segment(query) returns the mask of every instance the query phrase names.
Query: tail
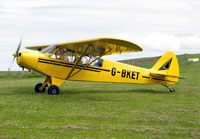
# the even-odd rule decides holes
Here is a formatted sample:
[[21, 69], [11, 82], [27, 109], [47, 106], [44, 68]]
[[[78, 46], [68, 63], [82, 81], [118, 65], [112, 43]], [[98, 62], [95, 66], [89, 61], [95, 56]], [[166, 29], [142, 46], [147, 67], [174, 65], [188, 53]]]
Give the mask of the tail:
[[172, 52], [166, 52], [156, 63], [151, 69], [151, 73], [150, 73], [152, 77], [152, 78], [156, 78], [162, 81], [165, 81], [165, 84], [174, 84], [178, 82], [179, 78], [184, 78], [179, 76], [179, 68], [178, 61], [176, 55]]

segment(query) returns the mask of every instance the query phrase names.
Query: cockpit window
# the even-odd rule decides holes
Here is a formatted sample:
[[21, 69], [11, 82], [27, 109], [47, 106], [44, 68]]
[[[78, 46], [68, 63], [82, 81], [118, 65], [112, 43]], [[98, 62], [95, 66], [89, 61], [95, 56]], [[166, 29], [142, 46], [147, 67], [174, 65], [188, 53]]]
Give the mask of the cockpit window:
[[93, 64], [92, 62], [91, 66], [102, 67], [103, 65], [103, 59], [100, 59], [96, 60]]
[[[66, 47], [59, 47], [55, 44], [53, 45], [52, 45], [40, 51], [40, 52], [44, 53], [49, 54], [50, 57], [51, 55], [51, 58], [62, 60], [74, 63], [80, 58], [80, 54], [76, 53], [75, 51], [71, 50]], [[103, 65], [103, 61], [102, 59], [98, 59], [96, 56], [88, 55], [84, 55], [81, 59], [78, 64], [87, 65], [89, 65], [97, 67], [102, 67]]]
[[55, 52], [53, 51], [59, 47], [55, 44], [54, 44], [52, 45], [51, 45], [48, 47], [40, 51], [42, 53], [53, 54], [51, 53]]

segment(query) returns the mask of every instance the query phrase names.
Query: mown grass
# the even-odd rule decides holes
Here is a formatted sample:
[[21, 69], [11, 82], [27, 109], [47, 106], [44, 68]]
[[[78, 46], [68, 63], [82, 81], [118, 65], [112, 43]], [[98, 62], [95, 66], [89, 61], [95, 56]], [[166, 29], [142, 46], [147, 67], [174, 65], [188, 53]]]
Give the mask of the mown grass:
[[9, 77], [1, 76], [0, 81], [0, 138], [72, 138], [77, 139], [84, 138], [97, 139], [104, 138], [108, 139], [119, 138], [200, 138], [200, 94], [199, 90], [200, 68], [200, 62], [190, 63], [185, 60], [184, 57], [179, 57], [183, 60], [180, 63], [181, 75], [188, 79], [182, 80], [177, 84], [173, 86], [176, 90], [176, 93], [171, 93], [164, 87], [157, 85], [118, 84], [109, 83], [81, 82], [69, 81], [61, 86], [61, 94], [57, 96], [51, 96], [46, 93], [36, 94], [33, 89], [35, 84], [44, 80], [44, 78], [42, 77], [23, 78], [19, 76], [13, 78]]

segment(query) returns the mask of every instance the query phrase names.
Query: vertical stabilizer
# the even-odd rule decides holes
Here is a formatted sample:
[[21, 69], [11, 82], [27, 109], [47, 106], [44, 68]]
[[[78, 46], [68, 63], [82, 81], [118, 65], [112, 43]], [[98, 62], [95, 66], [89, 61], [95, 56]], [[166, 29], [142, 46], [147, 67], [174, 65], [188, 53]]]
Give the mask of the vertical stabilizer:
[[156, 63], [151, 69], [151, 70], [154, 75], [158, 74], [156, 75], [163, 75], [163, 79], [164, 78], [167, 80], [175, 82], [178, 82], [179, 72], [179, 68], [178, 61], [176, 55], [172, 52], [168, 51], [170, 52], [166, 52]]

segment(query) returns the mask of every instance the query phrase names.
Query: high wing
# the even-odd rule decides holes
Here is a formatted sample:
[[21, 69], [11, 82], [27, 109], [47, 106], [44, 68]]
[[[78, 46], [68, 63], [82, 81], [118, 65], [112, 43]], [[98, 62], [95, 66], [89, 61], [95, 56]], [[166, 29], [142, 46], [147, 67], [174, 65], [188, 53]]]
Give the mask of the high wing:
[[[135, 52], [142, 51], [142, 48], [139, 46], [131, 42], [123, 40], [111, 38], [98, 38], [94, 39], [78, 41], [62, 43], [55, 44], [59, 47], [66, 47], [68, 50], [73, 51], [78, 51], [80, 54], [83, 49], [83, 47], [85, 47], [90, 46], [85, 55], [91, 55], [96, 56], [109, 55], [113, 54], [122, 53]], [[26, 48], [28, 49], [37, 50], [39, 51], [51, 45], [42, 45], [40, 46], [27, 46]]]

